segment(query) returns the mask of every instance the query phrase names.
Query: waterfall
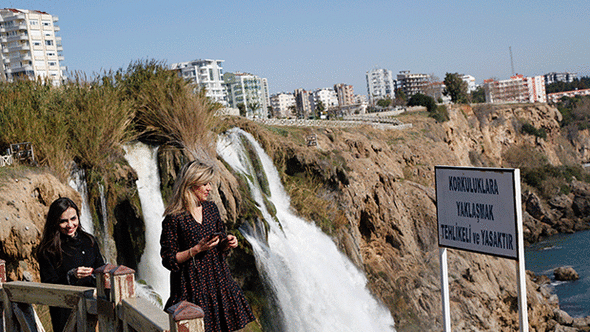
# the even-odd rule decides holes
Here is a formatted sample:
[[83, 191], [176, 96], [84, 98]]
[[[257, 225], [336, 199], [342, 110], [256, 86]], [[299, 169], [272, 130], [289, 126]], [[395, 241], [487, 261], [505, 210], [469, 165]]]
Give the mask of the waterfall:
[[79, 217], [80, 223], [84, 231], [94, 235], [94, 226], [93, 222], [90, 208], [88, 200], [88, 191], [86, 182], [85, 177], [85, 173], [83, 169], [75, 167], [72, 172], [69, 182], [69, 185], [79, 193], [82, 199], [82, 203], [80, 207], [80, 215]]
[[138, 278], [145, 280], [165, 301], [169, 293], [169, 271], [164, 268], [161, 262], [159, 239], [161, 234], [164, 206], [160, 190], [160, 180], [157, 162], [157, 147], [151, 147], [145, 144], [139, 142], [124, 147], [126, 153], [125, 158], [129, 164], [136, 172], [138, 176], [137, 185], [145, 226], [145, 237], [146, 241], [144, 253], [142, 256], [138, 265]]
[[[251, 135], [235, 127], [219, 138], [217, 145], [217, 153], [237, 172], [246, 176], [253, 197], [258, 204], [268, 226], [267, 234], [259, 231], [267, 226], [246, 227], [242, 232], [253, 248], [258, 268], [276, 297], [279, 314], [283, 321], [281, 330], [291, 332], [320, 331], [372, 331], [377, 332], [394, 331], [394, 321], [389, 311], [372, 296], [366, 286], [367, 279], [337, 247], [332, 240], [317, 227], [290, 212], [290, 199], [282, 186], [279, 175], [271, 160]], [[255, 169], [247, 151], [249, 147], [254, 150], [262, 166], [263, 173]], [[277, 212], [274, 216], [268, 211]]]

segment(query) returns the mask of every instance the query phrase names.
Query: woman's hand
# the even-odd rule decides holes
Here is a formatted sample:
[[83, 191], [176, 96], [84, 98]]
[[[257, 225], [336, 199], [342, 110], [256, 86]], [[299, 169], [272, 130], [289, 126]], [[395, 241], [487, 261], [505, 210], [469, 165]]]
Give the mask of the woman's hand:
[[236, 248], [238, 246], [238, 242], [237, 238], [233, 235], [229, 234], [227, 237], [228, 244], [227, 242], [228, 249], [229, 248]]
[[191, 256], [193, 256], [199, 253], [207, 251], [213, 248], [219, 244], [219, 236], [209, 236], [201, 239], [198, 244], [191, 248], [190, 251]]
[[71, 270], [71, 274], [78, 279], [81, 279], [92, 275], [94, 269], [91, 267], [78, 267], [76, 268]]

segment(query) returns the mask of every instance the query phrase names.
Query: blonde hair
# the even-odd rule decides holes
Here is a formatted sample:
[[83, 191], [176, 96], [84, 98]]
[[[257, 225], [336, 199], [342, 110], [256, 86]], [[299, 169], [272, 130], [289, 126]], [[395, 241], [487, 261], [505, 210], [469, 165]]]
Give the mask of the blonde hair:
[[172, 198], [165, 210], [164, 215], [169, 215], [179, 213], [185, 211], [190, 211], [200, 205], [200, 203], [192, 189], [201, 185], [205, 185], [215, 179], [215, 170], [213, 166], [197, 160], [192, 161], [187, 163], [181, 168], [180, 173], [175, 182], [173, 188], [173, 193]]

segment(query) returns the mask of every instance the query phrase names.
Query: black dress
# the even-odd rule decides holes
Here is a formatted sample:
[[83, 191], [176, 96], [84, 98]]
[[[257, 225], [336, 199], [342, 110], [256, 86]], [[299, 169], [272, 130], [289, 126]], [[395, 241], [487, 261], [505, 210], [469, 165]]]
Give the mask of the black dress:
[[[68, 277], [68, 271], [81, 266], [96, 268], [103, 266], [105, 263], [95, 239], [90, 235], [82, 235], [79, 233], [72, 237], [61, 234], [62, 258], [62, 262], [60, 266], [59, 264], [42, 253], [38, 257], [40, 268], [40, 272], [41, 282], [46, 283], [69, 285], [95, 287], [96, 283], [94, 275], [80, 279], [77, 279], [74, 275]], [[50, 307], [50, 313], [54, 331], [62, 331], [72, 310], [66, 308]]]
[[229, 331], [234, 331], [244, 327], [255, 318], [240, 288], [231, 276], [224, 254], [218, 247], [197, 255], [180, 265], [176, 259], [176, 254], [196, 245], [201, 239], [215, 232], [225, 232], [217, 207], [213, 202], [204, 201], [202, 205], [203, 220], [201, 224], [197, 223], [189, 212], [166, 216], [163, 222], [162, 233], [160, 241], [163, 265], [171, 271], [170, 278], [170, 297], [164, 306], [167, 308], [183, 300], [199, 305], [205, 313], [204, 323], [206, 332]]

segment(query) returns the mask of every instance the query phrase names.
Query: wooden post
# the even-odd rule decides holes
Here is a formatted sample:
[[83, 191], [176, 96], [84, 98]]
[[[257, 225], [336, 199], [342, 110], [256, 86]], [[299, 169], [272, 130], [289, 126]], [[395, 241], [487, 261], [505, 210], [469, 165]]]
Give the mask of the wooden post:
[[106, 264], [94, 270], [94, 273], [96, 277], [97, 287], [97, 307], [99, 332], [107, 332], [114, 331], [115, 321], [116, 320], [114, 308], [114, 303], [110, 301], [110, 296], [111, 284], [109, 271], [116, 269], [116, 266], [111, 264]]
[[2, 306], [0, 308], [0, 331], [4, 332], [4, 326], [7, 332], [16, 331], [16, 320], [13, 313], [12, 306], [4, 289], [3, 284], [7, 282], [6, 267], [6, 262], [0, 259], [0, 302], [2, 302]]
[[128, 329], [127, 323], [125, 322], [121, 304], [124, 299], [129, 298], [134, 298], [136, 297], [134, 270], [124, 266], [120, 266], [109, 271], [111, 284], [110, 301], [114, 304], [116, 316], [115, 325], [115, 331], [127, 331]]
[[186, 301], [182, 301], [167, 309], [170, 321], [170, 332], [204, 332], [204, 312], [200, 307], [192, 303]]

